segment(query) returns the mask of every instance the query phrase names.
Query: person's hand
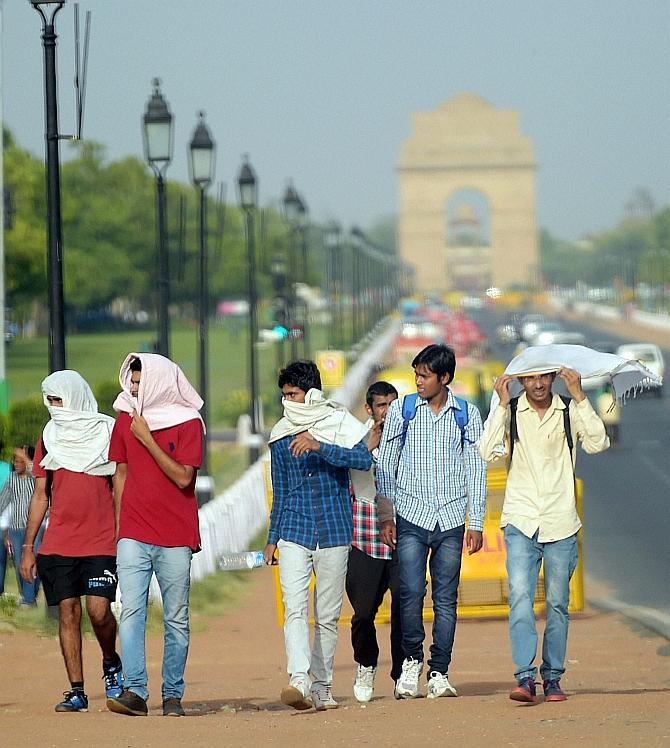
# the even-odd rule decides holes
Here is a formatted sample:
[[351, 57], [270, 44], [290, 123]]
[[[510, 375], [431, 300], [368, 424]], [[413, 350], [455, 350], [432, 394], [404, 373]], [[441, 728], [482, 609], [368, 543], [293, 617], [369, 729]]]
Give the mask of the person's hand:
[[576, 371], [567, 367], [563, 367], [558, 371], [557, 376], [563, 380], [570, 395], [576, 402], [580, 402], [585, 399], [586, 396], [581, 385], [581, 375]]
[[11, 557], [12, 553], [12, 549], [11, 540], [7, 531], [3, 532], [3, 543], [7, 551], [7, 552]]
[[506, 373], [497, 378], [494, 384], [494, 389], [500, 400], [501, 407], [506, 408], [509, 404], [510, 401], [509, 384], [514, 378]]
[[391, 520], [380, 523], [380, 532], [379, 532], [381, 541], [392, 549], [396, 549], [397, 538], [395, 521]]
[[267, 565], [278, 565], [278, 560], [275, 555], [277, 547], [275, 544], [268, 543], [265, 548], [263, 552], [265, 563]]
[[297, 435], [290, 443], [289, 448], [295, 457], [299, 457], [310, 452], [318, 452], [321, 445], [309, 432], [305, 431]]
[[130, 429], [134, 436], [146, 447], [152, 439], [151, 432], [145, 418], [134, 409], [132, 410], [132, 419]]
[[483, 545], [483, 532], [481, 531], [467, 529], [465, 542], [468, 550], [468, 554], [471, 555], [480, 551]]
[[383, 420], [375, 423], [370, 432], [367, 445], [370, 452], [371, 452], [378, 447], [380, 443], [383, 426]]
[[37, 575], [36, 559], [35, 557], [33, 548], [29, 547], [22, 548], [22, 555], [19, 570], [20, 575], [26, 582], [31, 583], [36, 579]]

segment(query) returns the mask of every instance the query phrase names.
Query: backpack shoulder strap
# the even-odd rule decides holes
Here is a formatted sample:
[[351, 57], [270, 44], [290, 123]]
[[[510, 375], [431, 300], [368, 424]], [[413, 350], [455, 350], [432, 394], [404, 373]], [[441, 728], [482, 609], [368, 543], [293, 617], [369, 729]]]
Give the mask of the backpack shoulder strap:
[[453, 396], [460, 408], [452, 408], [454, 418], [460, 430], [461, 436], [461, 448], [463, 448], [466, 440], [465, 431], [469, 421], [469, 411], [468, 402], [459, 397]]
[[561, 395], [560, 397], [565, 406], [563, 413], [565, 435], [570, 454], [572, 454], [574, 446], [574, 442], [572, 433], [569, 409], [571, 398], [566, 396]]
[[509, 458], [511, 463], [515, 443], [518, 439], [517, 417], [518, 397], [510, 399], [509, 408], [510, 406], [510, 433], [509, 437], [510, 441]]
[[402, 450], [405, 443], [410, 421], [413, 420], [416, 414], [418, 393], [407, 394], [403, 399], [402, 410], [403, 426], [400, 441], [400, 449]]

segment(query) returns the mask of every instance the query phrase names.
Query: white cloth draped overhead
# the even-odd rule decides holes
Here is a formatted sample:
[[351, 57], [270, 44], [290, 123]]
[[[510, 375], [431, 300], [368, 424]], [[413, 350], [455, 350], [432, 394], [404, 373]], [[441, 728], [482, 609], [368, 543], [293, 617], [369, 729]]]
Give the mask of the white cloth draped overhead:
[[349, 413], [345, 407], [331, 400], [325, 399], [321, 390], [313, 388], [306, 393], [305, 403], [298, 403], [283, 399], [284, 416], [273, 428], [270, 435], [269, 444], [284, 437], [307, 431], [317, 440], [329, 444], [333, 444], [351, 449], [363, 439], [368, 432], [368, 427]]
[[[62, 468], [75, 472], [96, 475], [110, 475], [114, 474], [116, 463], [108, 461], [108, 451], [114, 419], [98, 412], [98, 404], [88, 384], [77, 371], [63, 370], [51, 374], [42, 381], [43, 402], [49, 411], [51, 418], [44, 428], [42, 438], [47, 453], [41, 461], [40, 466], [47, 470], [56, 470]], [[46, 395], [62, 398], [63, 407], [50, 405]]]

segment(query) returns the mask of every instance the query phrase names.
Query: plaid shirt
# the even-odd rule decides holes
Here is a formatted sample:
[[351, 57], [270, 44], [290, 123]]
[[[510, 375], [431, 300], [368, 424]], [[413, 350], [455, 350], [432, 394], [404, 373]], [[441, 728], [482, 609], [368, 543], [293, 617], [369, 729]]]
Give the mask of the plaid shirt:
[[351, 500], [349, 490], [349, 468], [367, 470], [371, 467], [372, 458], [365, 444], [361, 441], [352, 449], [322, 443], [318, 452], [311, 452], [299, 458], [294, 457], [288, 448], [293, 438], [288, 436], [270, 444], [273, 496], [268, 543], [275, 544], [281, 539], [312, 549], [348, 545], [352, 542], [353, 526]]
[[377, 559], [389, 560], [392, 556], [392, 550], [380, 540], [376, 504], [353, 499], [353, 538], [352, 545], [367, 555]]
[[478, 443], [482, 433], [481, 417], [476, 407], [468, 402], [469, 416], [462, 450], [460, 429], [451, 410], [460, 406], [449, 391], [447, 402], [438, 415], [434, 414], [424, 399], [418, 397], [415, 417], [409, 423], [404, 448], [400, 445], [403, 426], [402, 399], [394, 401], [389, 408], [383, 431], [376, 476], [379, 494], [387, 498], [394, 504], [397, 514], [409, 522], [427, 530], [434, 530], [436, 526], [445, 531], [464, 524], [467, 512], [470, 529], [482, 531], [486, 500], [486, 465], [478, 453]]

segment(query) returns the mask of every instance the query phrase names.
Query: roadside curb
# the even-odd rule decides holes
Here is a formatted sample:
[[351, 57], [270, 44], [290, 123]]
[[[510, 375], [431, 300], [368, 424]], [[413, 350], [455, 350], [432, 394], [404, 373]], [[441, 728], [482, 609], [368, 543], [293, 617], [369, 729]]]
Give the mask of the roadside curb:
[[641, 606], [629, 605], [615, 598], [609, 597], [598, 597], [594, 598], [588, 598], [589, 605], [601, 610], [618, 612], [625, 617], [638, 623], [643, 625], [657, 634], [670, 641], [670, 615], [655, 609]]

